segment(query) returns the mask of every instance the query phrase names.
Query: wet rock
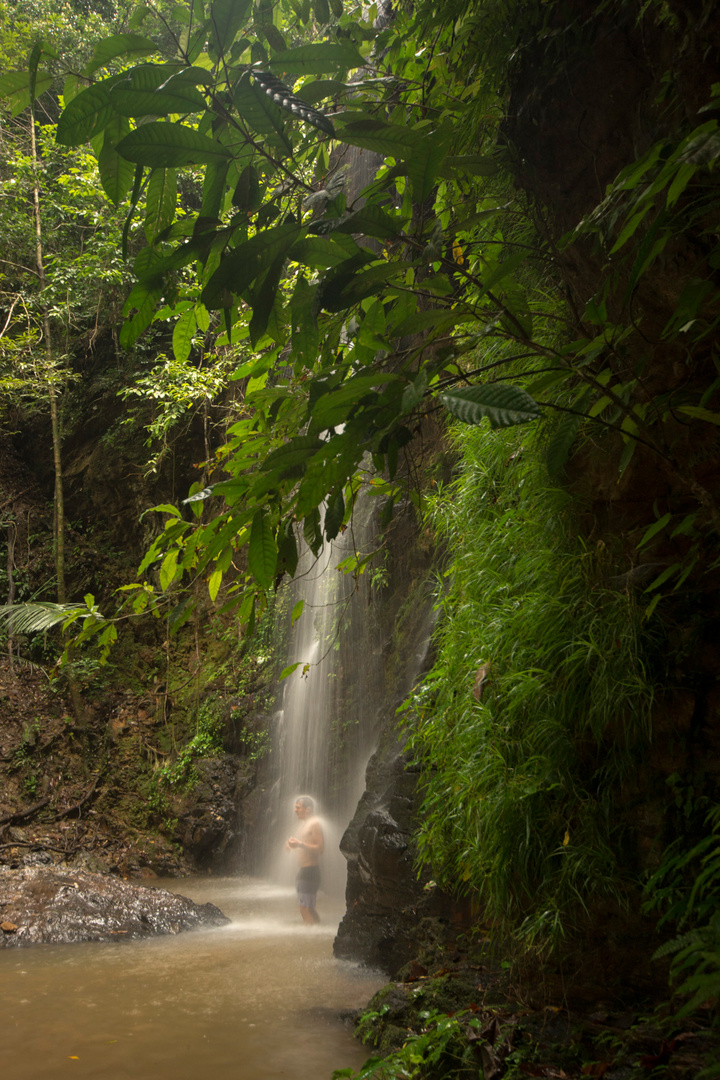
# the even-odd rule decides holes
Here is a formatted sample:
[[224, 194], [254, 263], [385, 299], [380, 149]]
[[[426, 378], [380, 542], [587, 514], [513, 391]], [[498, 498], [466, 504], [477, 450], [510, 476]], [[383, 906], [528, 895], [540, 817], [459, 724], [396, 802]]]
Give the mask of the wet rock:
[[166, 891], [129, 883], [115, 877], [93, 874], [83, 871], [62, 870], [36, 867], [17, 870], [0, 869], [0, 946], [27, 946], [43, 943], [67, 943], [83, 941], [124, 941], [161, 934], [173, 934], [202, 927], [222, 925], [230, 921], [212, 904], [198, 905], [189, 899]]
[[238, 811], [239, 796], [250, 784], [250, 766], [236, 755], [226, 754], [220, 757], [203, 759], [195, 763], [196, 781], [184, 798], [178, 817], [178, 835], [184, 849], [201, 868], [223, 869], [232, 862], [232, 857], [241, 841]]
[[348, 864], [346, 899], [347, 909], [333, 946], [336, 957], [360, 961], [394, 975], [417, 954], [417, 928], [422, 919], [433, 918], [448, 925], [454, 913], [451, 899], [437, 889], [426, 874], [417, 877], [412, 837], [417, 825], [418, 808], [421, 801], [417, 786], [418, 775], [410, 766], [397, 732], [395, 710], [429, 660], [428, 647], [434, 616], [434, 598], [427, 588], [417, 587], [401, 640], [397, 641], [388, 663], [394, 670], [397, 699], [389, 703], [379, 744], [367, 767], [365, 792], [340, 844]]

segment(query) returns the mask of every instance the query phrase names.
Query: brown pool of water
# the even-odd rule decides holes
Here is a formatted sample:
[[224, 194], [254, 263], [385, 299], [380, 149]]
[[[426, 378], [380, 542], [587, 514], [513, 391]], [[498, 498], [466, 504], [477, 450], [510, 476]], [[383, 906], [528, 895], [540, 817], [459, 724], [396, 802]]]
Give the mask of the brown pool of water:
[[0, 950], [0, 1077], [4, 1080], [54, 1080], [64, 1077], [153, 1080], [329, 1080], [333, 1069], [358, 1068], [369, 1055], [334, 1014], [362, 1007], [384, 980], [379, 974], [332, 957], [332, 942], [343, 910], [321, 894], [317, 904], [323, 920], [320, 926], [307, 929], [300, 922], [293, 890], [254, 879], [209, 878], [162, 882], [164, 886], [200, 902], [213, 901], [233, 920], [229, 926], [137, 942], [47, 946]]

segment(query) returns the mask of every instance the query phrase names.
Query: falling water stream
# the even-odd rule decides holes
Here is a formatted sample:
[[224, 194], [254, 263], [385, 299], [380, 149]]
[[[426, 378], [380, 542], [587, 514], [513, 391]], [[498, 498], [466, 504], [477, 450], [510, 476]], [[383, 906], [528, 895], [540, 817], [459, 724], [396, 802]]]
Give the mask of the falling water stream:
[[345, 862], [339, 851], [339, 842], [363, 792], [365, 768], [376, 738], [376, 721], [383, 685], [379, 637], [374, 623], [370, 575], [344, 572], [342, 564], [349, 558], [365, 556], [373, 547], [373, 500], [360, 496], [349, 528], [323, 549], [318, 559], [304, 549], [292, 587], [290, 608], [303, 601], [302, 615], [290, 629], [286, 655], [299, 666], [282, 684], [274, 726], [273, 775], [269, 791], [267, 824], [258, 837], [266, 850], [265, 872], [275, 880], [288, 883], [294, 874], [294, 860], [284, 852], [284, 840], [297, 826], [291, 813], [298, 794], [310, 794], [323, 823], [326, 845], [322, 868], [323, 892], [341, 898], [345, 887]]
[[0, 1076], [5, 1080], [55, 1080], [63, 1077], [156, 1080], [328, 1080], [334, 1068], [358, 1067], [367, 1055], [337, 1017], [337, 1010], [361, 1008], [383, 980], [376, 973], [332, 959], [332, 941], [342, 909], [325, 901], [323, 925], [306, 930], [298, 920], [293, 891], [256, 879], [204, 878], [160, 883], [201, 902], [212, 900], [233, 920], [227, 927], [129, 943], [93, 943], [0, 950]]

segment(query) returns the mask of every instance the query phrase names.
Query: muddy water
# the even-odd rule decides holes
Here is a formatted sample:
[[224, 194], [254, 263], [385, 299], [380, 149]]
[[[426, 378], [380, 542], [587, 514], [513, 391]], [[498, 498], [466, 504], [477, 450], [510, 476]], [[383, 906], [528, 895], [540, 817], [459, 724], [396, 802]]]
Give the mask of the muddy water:
[[332, 942], [342, 911], [321, 894], [317, 904], [324, 921], [318, 928], [304, 929], [297, 913], [293, 891], [250, 879], [187, 879], [163, 884], [198, 901], [216, 903], [233, 921], [228, 927], [124, 944], [95, 943], [0, 950], [0, 1077], [4, 1080], [53, 1080], [64, 1077], [150, 1080], [328, 1080], [334, 1068], [358, 1067], [368, 1055], [334, 1017], [334, 1010], [360, 1008], [383, 981], [381, 976], [332, 958]]

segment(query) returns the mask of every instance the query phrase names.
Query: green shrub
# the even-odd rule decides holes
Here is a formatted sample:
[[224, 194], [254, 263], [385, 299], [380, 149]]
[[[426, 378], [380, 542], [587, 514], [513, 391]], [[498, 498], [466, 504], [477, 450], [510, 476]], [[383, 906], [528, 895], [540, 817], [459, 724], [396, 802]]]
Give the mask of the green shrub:
[[[506, 929], [518, 930], [528, 946], [540, 947], [555, 942], [580, 921], [592, 895], [623, 902], [628, 881], [635, 875], [628, 834], [617, 807], [621, 786], [634, 772], [650, 733], [650, 710], [653, 694], [643, 658], [650, 641], [632, 594], [607, 585], [616, 568], [602, 543], [593, 549], [580, 538], [568, 495], [548, 485], [546, 470], [526, 431], [497, 432], [463, 428], [453, 434], [462, 462], [457, 478], [434, 497], [429, 518], [449, 550], [435, 668], [408, 704], [411, 744], [424, 769], [425, 795], [419, 841], [420, 854], [443, 887], [478, 893], [490, 915]], [[483, 665], [489, 665], [479, 698], [475, 681]]]

